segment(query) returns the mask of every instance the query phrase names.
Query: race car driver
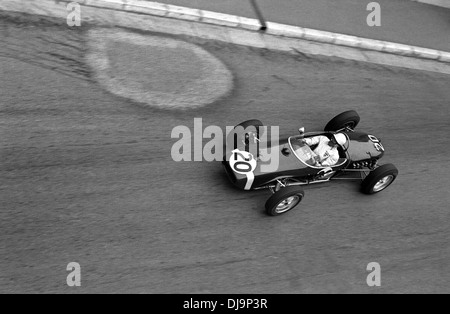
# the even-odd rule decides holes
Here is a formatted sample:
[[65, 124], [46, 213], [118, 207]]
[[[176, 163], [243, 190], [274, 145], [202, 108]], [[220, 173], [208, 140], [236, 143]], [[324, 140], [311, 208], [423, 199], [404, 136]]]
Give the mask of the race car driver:
[[331, 166], [336, 164], [339, 160], [339, 156], [338, 145], [343, 145], [346, 143], [347, 139], [345, 135], [341, 133], [337, 133], [330, 139], [325, 136], [318, 136], [310, 138], [303, 139], [303, 143], [309, 146], [318, 145], [313, 151], [314, 155], [313, 158], [315, 162], [315, 166]]

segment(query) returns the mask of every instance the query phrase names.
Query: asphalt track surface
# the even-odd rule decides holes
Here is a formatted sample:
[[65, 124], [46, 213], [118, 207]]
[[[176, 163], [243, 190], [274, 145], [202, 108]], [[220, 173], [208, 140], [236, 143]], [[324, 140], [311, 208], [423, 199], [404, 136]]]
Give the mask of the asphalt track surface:
[[[381, 27], [368, 27], [367, 22], [367, 16], [371, 13], [367, 9], [367, 5], [374, 1], [348, 0], [265, 0], [256, 0], [265, 19], [269, 21], [333, 32], [423, 47], [446, 51], [450, 51], [450, 9], [428, 5], [407, 0], [377, 0], [381, 8]], [[256, 18], [256, 14], [249, 0], [158, 0], [158, 2], [213, 11], [247, 17]]]
[[[153, 109], [110, 94], [94, 81], [85, 61], [87, 27], [71, 30], [43, 19], [25, 20], [15, 17], [13, 21], [2, 16], [0, 32], [4, 42], [0, 49], [0, 157], [0, 292], [51, 293], [404, 293], [450, 293], [449, 164], [449, 76], [333, 59], [290, 55], [205, 41], [194, 41], [223, 61], [235, 75], [235, 89], [228, 98], [201, 109], [190, 111], [169, 111]], [[231, 187], [219, 163], [197, 162], [173, 163], [170, 153], [174, 140], [170, 138], [172, 128], [178, 125], [193, 127], [193, 118], [202, 117], [204, 125], [233, 125], [247, 119], [258, 118], [267, 124], [280, 126], [282, 135], [295, 134], [300, 125], [311, 131], [321, 129], [331, 117], [347, 109], [356, 109], [362, 117], [360, 128], [379, 137], [388, 151], [383, 161], [395, 163], [401, 172], [397, 180], [388, 190], [374, 196], [361, 195], [357, 182], [332, 182], [305, 188], [306, 196], [298, 209], [276, 218], [266, 216], [263, 211], [268, 191], [244, 192]], [[382, 287], [368, 288], [366, 267], [371, 261], [380, 263], [382, 270]], [[66, 284], [68, 262], [81, 263], [82, 287], [70, 289]]]

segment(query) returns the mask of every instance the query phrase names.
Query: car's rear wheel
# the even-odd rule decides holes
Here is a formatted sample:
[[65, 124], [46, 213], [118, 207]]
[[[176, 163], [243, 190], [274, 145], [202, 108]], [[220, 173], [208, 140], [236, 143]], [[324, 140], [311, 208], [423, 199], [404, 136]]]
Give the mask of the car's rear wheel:
[[294, 186], [290, 187], [286, 187], [274, 193], [267, 201], [265, 206], [266, 208], [266, 213], [271, 216], [275, 216], [283, 214], [291, 210], [297, 206], [302, 200], [304, 196], [304, 191], [298, 187]]
[[392, 184], [396, 178], [398, 174], [398, 169], [392, 164], [387, 164], [381, 166], [370, 172], [370, 174], [366, 177], [362, 183], [361, 187], [361, 191], [366, 194], [374, 194], [382, 191]]
[[360, 121], [360, 117], [356, 111], [352, 110], [341, 113], [341, 114], [338, 115], [331, 120], [330, 120], [328, 124], [326, 125], [324, 130], [327, 132], [331, 132], [336, 131], [347, 128], [354, 130]]

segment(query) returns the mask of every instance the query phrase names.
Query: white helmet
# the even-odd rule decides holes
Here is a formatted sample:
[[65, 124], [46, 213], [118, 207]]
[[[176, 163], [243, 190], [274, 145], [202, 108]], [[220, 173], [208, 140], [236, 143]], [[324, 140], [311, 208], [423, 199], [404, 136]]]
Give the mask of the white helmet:
[[347, 142], [347, 138], [345, 134], [341, 133], [338, 133], [334, 135], [334, 137], [337, 143], [342, 146]]

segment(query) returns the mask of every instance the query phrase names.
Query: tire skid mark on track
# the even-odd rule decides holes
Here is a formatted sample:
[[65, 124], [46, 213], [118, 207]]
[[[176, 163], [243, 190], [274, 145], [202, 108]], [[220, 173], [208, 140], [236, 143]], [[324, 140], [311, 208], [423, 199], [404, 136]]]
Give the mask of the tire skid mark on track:
[[[14, 15], [18, 19], [5, 18], [4, 13], [0, 15], [0, 28], [3, 34], [3, 43], [0, 49], [0, 55], [4, 57], [8, 57], [16, 59], [70, 76], [81, 79], [85, 79], [90, 77], [90, 70], [84, 62], [83, 57], [87, 49], [85, 43], [84, 28], [80, 29], [71, 29], [63, 30], [62, 27], [47, 19], [48, 23], [45, 33], [35, 27], [42, 21], [28, 21], [25, 15]], [[22, 30], [27, 30], [25, 35]], [[34, 40], [28, 40], [31, 36]]]

